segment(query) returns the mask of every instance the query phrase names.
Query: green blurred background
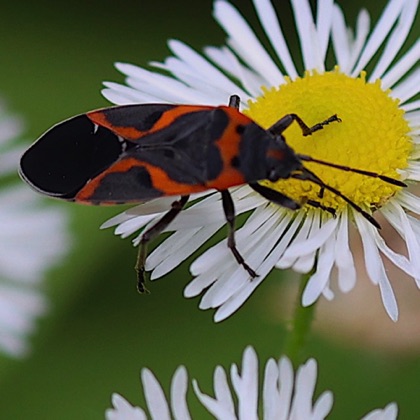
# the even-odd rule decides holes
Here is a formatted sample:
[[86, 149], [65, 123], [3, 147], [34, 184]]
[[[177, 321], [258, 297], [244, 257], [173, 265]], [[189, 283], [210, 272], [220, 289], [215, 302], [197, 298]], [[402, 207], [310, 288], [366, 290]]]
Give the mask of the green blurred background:
[[[144, 404], [138, 375], [142, 366], [152, 369], [168, 391], [170, 378], [179, 364], [186, 364], [191, 377], [197, 378], [205, 391], [209, 392], [214, 366], [239, 363], [246, 345], [253, 344], [263, 361], [280, 355], [289, 317], [281, 308], [296, 296], [287, 289], [297, 280], [277, 272], [267, 279], [241, 310], [225, 322], [214, 324], [211, 312], [198, 310], [198, 299], [186, 300], [181, 293], [190, 279], [187, 262], [169, 275], [149, 285], [151, 296], [141, 296], [136, 293], [133, 267], [136, 253], [129, 240], [120, 240], [111, 230], [99, 231], [100, 224], [122, 209], [90, 207], [46, 201], [46, 205], [63, 206], [71, 212], [71, 230], [74, 236], [74, 249], [64, 263], [49, 273], [47, 289], [51, 302], [51, 312], [39, 322], [39, 329], [33, 338], [33, 353], [24, 361], [0, 358], [0, 418], [5, 419], [100, 419], [109, 405], [111, 392], [119, 392], [134, 404]], [[14, 112], [20, 113], [27, 121], [26, 139], [30, 142], [51, 125], [69, 116], [107, 105], [100, 93], [102, 80], [123, 81], [123, 77], [112, 66], [117, 60], [145, 66], [149, 60], [163, 60], [169, 53], [165, 43], [168, 38], [180, 38], [199, 50], [205, 45], [222, 45], [225, 36], [211, 16], [212, 2], [188, 0], [146, 2], [139, 0], [73, 0], [66, 2], [39, 1], [33, 2], [1, 2], [0, 49], [2, 61], [0, 69], [0, 93]], [[335, 403], [332, 418], [355, 419], [376, 407], [382, 407], [391, 401], [398, 401], [402, 418], [417, 418], [420, 413], [419, 385], [420, 371], [419, 348], [401, 351], [379, 345], [367, 348], [361, 340], [347, 341], [333, 332], [312, 334], [305, 357], [317, 357], [320, 372], [317, 393], [330, 388], [335, 394]], [[351, 24], [359, 7], [366, 6], [375, 20], [386, 1], [355, 1], [342, 3]], [[293, 21], [287, 0], [277, 0], [276, 4], [285, 31], [293, 31]], [[398, 337], [398, 329], [405, 324], [394, 325], [381, 310], [381, 327]], [[250, 1], [235, 2], [252, 23], [257, 22]], [[193, 405], [194, 418], [210, 418]], [[401, 323], [414, 321], [404, 317], [404, 302], [399, 299], [402, 315]], [[291, 47], [296, 46], [296, 40], [290, 38]], [[369, 318], [373, 329], [380, 328]], [[362, 305], [356, 311], [364, 313]]]

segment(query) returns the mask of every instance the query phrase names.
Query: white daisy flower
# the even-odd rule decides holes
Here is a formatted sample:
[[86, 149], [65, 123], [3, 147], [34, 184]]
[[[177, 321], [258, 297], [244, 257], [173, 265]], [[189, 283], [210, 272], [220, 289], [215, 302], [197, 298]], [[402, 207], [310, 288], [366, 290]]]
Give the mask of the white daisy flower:
[[[325, 391], [313, 402], [317, 378], [317, 364], [314, 359], [310, 359], [298, 368], [294, 375], [292, 364], [287, 357], [281, 357], [280, 360], [269, 359], [265, 366], [262, 388], [259, 384], [259, 371], [257, 354], [251, 346], [244, 350], [241, 373], [235, 363], [231, 367], [229, 376], [221, 366], [216, 367], [214, 374], [214, 397], [204, 394], [200, 389], [197, 380], [192, 380], [195, 394], [203, 406], [218, 420], [253, 419], [262, 418], [266, 420], [313, 420], [326, 418], [333, 406], [333, 395], [331, 391]], [[186, 401], [188, 378], [186, 368], [181, 366], [177, 370], [172, 380], [170, 409], [161, 386], [150, 370], [142, 369], [142, 382], [150, 418], [187, 420], [191, 418]], [[149, 418], [143, 409], [133, 406], [117, 393], [112, 395], [113, 408], [106, 411], [106, 419], [111, 420], [141, 420]], [[397, 418], [397, 405], [393, 402], [383, 409], [375, 410], [363, 418], [364, 420], [381, 419], [391, 420]]]
[[[56, 265], [61, 256], [69, 249], [69, 239], [65, 227], [67, 223], [67, 215], [61, 210], [41, 206], [41, 200], [26, 187], [9, 182], [6, 188], [4, 178], [0, 192], [0, 230], [1, 234], [0, 247], [0, 350], [10, 356], [19, 357], [23, 356], [29, 351], [28, 335], [34, 331], [37, 318], [47, 310], [47, 300], [40, 287], [45, 273], [51, 266]], [[0, 103], [0, 176], [4, 177], [15, 174], [22, 149], [13, 146], [12, 141], [21, 133], [21, 123], [17, 118], [8, 116], [4, 107]]]
[[[419, 152], [420, 134], [420, 102], [417, 98], [420, 88], [420, 40], [400, 55], [418, 10], [418, 0], [390, 0], [371, 31], [368, 11], [360, 10], [354, 31], [347, 26], [342, 9], [332, 0], [319, 0], [315, 17], [307, 0], [291, 0], [300, 44], [304, 70], [295, 65], [273, 6], [269, 0], [254, 0], [255, 9], [275, 56], [271, 57], [239, 11], [227, 1], [215, 0], [213, 15], [228, 35], [225, 47], [206, 47], [202, 56], [180, 41], [172, 40], [168, 44], [173, 54], [162, 63], [151, 62], [151, 66], [169, 73], [164, 74], [121, 63], [116, 67], [127, 76], [126, 86], [105, 82], [104, 96], [116, 104], [160, 102], [224, 105], [232, 93], [238, 94], [242, 99], [241, 110], [266, 129], [286, 114], [297, 113], [309, 126], [337, 113], [342, 122], [333, 124], [305, 138], [298, 125], [294, 124], [284, 132], [287, 142], [296, 152], [334, 163], [370, 171], [401, 180], [411, 185], [420, 180]], [[290, 268], [300, 273], [313, 272], [303, 293], [302, 304], [308, 307], [321, 296], [334, 298], [331, 286], [335, 269], [339, 290], [346, 293], [354, 287], [357, 275], [349, 243], [349, 226], [355, 226], [363, 243], [366, 270], [372, 282], [378, 286], [386, 312], [395, 321], [398, 317], [398, 306], [390, 281], [384, 268], [384, 257], [413, 278], [420, 288], [420, 223], [415, 216], [420, 214], [420, 200], [414, 193], [378, 179], [306, 162], [306, 166], [328, 185], [334, 187], [367, 212], [380, 213], [406, 243], [407, 255], [400, 255], [389, 248], [378, 230], [363, 215], [330, 191], [320, 194], [319, 186], [296, 179], [262, 183], [302, 204], [314, 201], [335, 211], [336, 218], [324, 210], [307, 205], [294, 212], [269, 202], [245, 185], [232, 190], [237, 214], [251, 212], [242, 228], [236, 232], [237, 247], [247, 262], [260, 276], [252, 278], [227, 250], [225, 241], [209, 249], [192, 264], [191, 271], [195, 277], [185, 290], [186, 297], [204, 294], [200, 304], [201, 309], [216, 308], [215, 320], [220, 321], [234, 313], [247, 299], [273, 268]], [[193, 204], [169, 226], [175, 232], [150, 255], [145, 264], [153, 279], [160, 277], [176, 267], [225, 224], [219, 193]], [[165, 198], [136, 207], [105, 223], [104, 227], [117, 226], [116, 233], [125, 237], [155, 222], [174, 200]], [[335, 64], [327, 68], [326, 57], [329, 52], [335, 56]], [[364, 71], [368, 66], [374, 68], [368, 73]]]
[[[187, 420], [191, 419], [186, 400], [186, 396], [188, 385], [188, 376], [186, 368], [181, 365], [176, 371], [172, 379], [171, 386], [171, 400], [169, 405], [167, 401], [163, 390], [157, 379], [149, 369], [142, 369], [141, 376], [145, 397], [150, 418], [162, 420], [170, 420], [173, 418], [177, 420]], [[148, 418], [144, 410], [138, 407], [134, 407], [118, 394], [112, 394], [112, 400], [113, 408], [106, 410], [106, 420], [142, 420]]]

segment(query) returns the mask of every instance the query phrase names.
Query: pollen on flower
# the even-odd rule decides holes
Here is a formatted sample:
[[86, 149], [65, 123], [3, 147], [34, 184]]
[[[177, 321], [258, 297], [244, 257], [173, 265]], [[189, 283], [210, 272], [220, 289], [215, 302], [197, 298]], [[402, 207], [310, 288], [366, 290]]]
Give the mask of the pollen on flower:
[[[399, 170], [407, 169], [409, 157], [413, 147], [409, 134], [409, 126], [404, 116], [404, 111], [398, 107], [398, 101], [392, 98], [389, 91], [382, 90], [380, 79], [373, 83], [367, 83], [364, 71], [357, 79], [340, 72], [338, 66], [334, 71], [322, 73], [306, 72], [304, 77], [293, 80], [286, 78], [286, 82], [278, 87], [270, 89], [263, 88], [263, 94], [254, 101], [249, 101], [249, 108], [244, 112], [260, 125], [267, 128], [287, 113], [297, 113], [309, 127], [335, 114], [341, 119], [342, 123], [333, 123], [307, 137], [303, 136], [298, 124], [292, 124], [284, 133], [287, 143], [298, 153], [309, 155], [315, 158], [400, 179]], [[374, 210], [385, 204], [400, 188], [380, 180], [362, 175], [322, 166], [315, 163], [304, 164], [327, 184], [336, 188], [361, 207]], [[307, 200], [314, 200], [340, 211], [347, 205], [342, 199], [327, 191], [319, 198], [320, 187], [308, 181], [292, 180], [279, 180], [276, 184], [264, 180], [264, 184], [281, 192], [298, 202], [303, 203]]]

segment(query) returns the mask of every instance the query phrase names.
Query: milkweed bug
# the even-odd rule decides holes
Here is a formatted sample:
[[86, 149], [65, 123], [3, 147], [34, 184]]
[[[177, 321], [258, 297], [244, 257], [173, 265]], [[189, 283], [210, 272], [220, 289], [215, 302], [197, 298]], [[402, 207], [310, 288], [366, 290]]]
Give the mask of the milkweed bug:
[[[301, 205], [283, 194], [257, 183], [262, 180], [277, 181], [281, 179], [293, 178], [314, 183], [320, 186], [322, 192], [328, 190], [344, 200], [376, 227], [380, 227], [373, 217], [335, 188], [326, 184], [302, 163], [312, 162], [377, 178], [398, 186], [406, 186], [401, 181], [375, 173], [326, 162], [296, 152], [288, 146], [282, 133], [294, 122], [298, 123], [304, 135], [309, 135], [340, 119], [335, 115], [311, 127], [307, 126], [297, 114], [287, 114], [268, 129], [264, 129], [239, 111], [240, 97], [232, 95], [228, 106], [211, 106], [154, 104], [144, 104], [117, 106], [89, 112], [69, 119], [54, 126], [27, 150], [21, 158], [20, 174], [27, 183], [40, 193], [66, 200], [91, 204], [118, 204], [144, 201], [163, 196], [180, 196], [165, 215], [142, 235], [136, 268], [138, 275], [138, 290], [144, 292], [144, 269], [148, 242], [157, 236], [170, 224], [186, 205], [190, 194], [215, 189], [221, 193], [222, 203], [228, 226], [228, 246], [237, 261], [252, 278], [258, 275], [245, 261], [235, 245], [235, 209], [228, 188], [248, 183], [255, 191], [274, 203], [293, 210], [298, 209]], [[332, 209], [310, 199], [307, 204], [335, 213]]]

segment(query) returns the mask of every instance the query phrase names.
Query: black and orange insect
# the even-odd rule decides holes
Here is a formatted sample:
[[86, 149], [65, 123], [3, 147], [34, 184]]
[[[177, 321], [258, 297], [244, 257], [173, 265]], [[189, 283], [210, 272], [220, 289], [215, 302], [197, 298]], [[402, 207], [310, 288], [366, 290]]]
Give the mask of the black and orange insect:
[[228, 188], [247, 183], [257, 192], [269, 200], [289, 209], [295, 210], [305, 203], [334, 213], [333, 209], [324, 207], [316, 201], [297, 202], [282, 194], [258, 183], [262, 180], [277, 181], [281, 179], [293, 178], [318, 184], [322, 191], [328, 190], [340, 197], [376, 226], [380, 227], [374, 218], [338, 190], [326, 184], [304, 165], [305, 160], [377, 178], [398, 186], [406, 186], [401, 181], [375, 173], [322, 161], [297, 153], [287, 145], [283, 132], [295, 121], [299, 124], [305, 136], [321, 129], [326, 125], [340, 120], [336, 114], [309, 128], [296, 113], [285, 115], [269, 128], [264, 129], [239, 111], [239, 96], [232, 95], [228, 106], [210, 106], [155, 104], [144, 104], [117, 106], [89, 112], [69, 119], [54, 126], [27, 150], [21, 158], [20, 173], [23, 179], [38, 192], [60, 199], [90, 204], [118, 204], [140, 202], [164, 196], [181, 196], [174, 201], [170, 210], [153, 226], [145, 231], [141, 238], [137, 266], [139, 292], [144, 290], [144, 267], [148, 242], [160, 234], [183, 209], [191, 194], [213, 189], [220, 191], [228, 228], [228, 246], [236, 259], [253, 278], [258, 274], [247, 264], [235, 245], [235, 209]]

